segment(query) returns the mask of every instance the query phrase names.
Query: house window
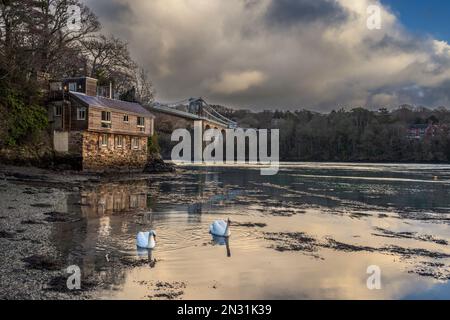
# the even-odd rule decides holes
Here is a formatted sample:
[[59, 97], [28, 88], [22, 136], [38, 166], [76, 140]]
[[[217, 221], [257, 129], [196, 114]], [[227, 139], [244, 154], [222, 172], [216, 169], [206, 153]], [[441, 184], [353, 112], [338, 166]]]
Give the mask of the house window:
[[133, 137], [131, 143], [132, 149], [138, 150], [139, 148], [139, 138]]
[[145, 132], [145, 118], [143, 117], [137, 117], [137, 126], [141, 132]]
[[129, 122], [129, 116], [128, 115], [124, 115], [123, 117], [123, 121], [127, 123]]
[[77, 120], [86, 120], [86, 108], [84, 107], [81, 107], [77, 108]]
[[100, 137], [100, 146], [103, 147], [108, 147], [109, 135], [107, 134], [102, 134]]
[[123, 136], [119, 136], [121, 135], [117, 136], [116, 135], [115, 142], [115, 146], [118, 148], [122, 148], [123, 146]]
[[102, 111], [101, 116], [101, 127], [104, 128], [110, 128], [112, 127], [111, 122], [111, 112], [106, 111]]
[[130, 208], [138, 208], [138, 197], [135, 195], [130, 195]]
[[69, 85], [69, 91], [76, 92], [77, 90], [77, 83], [75, 82], [70, 82]]
[[58, 117], [62, 116], [63, 112], [63, 106], [55, 106], [54, 111], [55, 116], [59, 116]]

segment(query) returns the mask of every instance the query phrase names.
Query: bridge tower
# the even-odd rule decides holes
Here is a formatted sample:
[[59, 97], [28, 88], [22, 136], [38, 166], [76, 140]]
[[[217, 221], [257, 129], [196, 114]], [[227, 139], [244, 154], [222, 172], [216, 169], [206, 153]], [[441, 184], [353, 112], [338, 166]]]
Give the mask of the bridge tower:
[[189, 101], [188, 112], [200, 116], [204, 115], [203, 114], [203, 108], [204, 100], [201, 98], [190, 98]]

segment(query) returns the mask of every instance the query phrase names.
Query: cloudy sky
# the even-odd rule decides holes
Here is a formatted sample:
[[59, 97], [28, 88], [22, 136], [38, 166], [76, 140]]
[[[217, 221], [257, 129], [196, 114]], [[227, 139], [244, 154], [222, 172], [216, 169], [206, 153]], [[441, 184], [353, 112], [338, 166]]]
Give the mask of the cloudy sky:
[[[157, 100], [164, 102], [178, 101], [188, 97], [203, 96], [208, 102], [256, 110], [305, 108], [320, 111], [329, 111], [340, 107], [363, 106], [368, 108], [393, 107], [406, 103], [431, 107], [450, 106], [450, 63], [449, 26], [443, 13], [449, 12], [447, 1], [397, 0], [386, 1], [366, 0], [85, 0], [98, 16], [104, 27], [104, 33], [114, 34], [126, 40], [135, 59], [148, 69], [157, 92]], [[369, 30], [367, 7], [374, 4], [381, 7], [381, 30]], [[425, 10], [420, 4], [429, 3]]]

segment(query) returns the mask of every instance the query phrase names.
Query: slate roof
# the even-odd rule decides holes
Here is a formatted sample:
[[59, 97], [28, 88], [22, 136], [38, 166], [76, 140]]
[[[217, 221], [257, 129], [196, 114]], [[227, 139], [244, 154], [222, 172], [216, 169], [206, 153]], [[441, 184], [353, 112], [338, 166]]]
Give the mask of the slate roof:
[[89, 96], [82, 93], [74, 92], [70, 92], [70, 95], [81, 101], [83, 103], [89, 106], [97, 107], [101, 108], [114, 109], [130, 113], [138, 114], [147, 117], [154, 118], [155, 116], [139, 104], [137, 103], [128, 102], [114, 99], [110, 99], [102, 97], [96, 96], [98, 97]]

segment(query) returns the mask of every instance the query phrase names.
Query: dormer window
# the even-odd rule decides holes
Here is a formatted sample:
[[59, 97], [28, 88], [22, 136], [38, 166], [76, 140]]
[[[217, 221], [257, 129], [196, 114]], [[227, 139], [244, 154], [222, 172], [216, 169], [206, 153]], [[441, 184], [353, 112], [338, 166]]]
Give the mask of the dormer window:
[[102, 111], [101, 116], [101, 127], [104, 128], [110, 128], [112, 127], [111, 120], [111, 112], [107, 111]]
[[77, 83], [75, 82], [70, 82], [69, 85], [69, 91], [74, 92], [78, 91], [77, 90]]

